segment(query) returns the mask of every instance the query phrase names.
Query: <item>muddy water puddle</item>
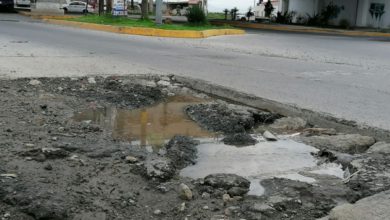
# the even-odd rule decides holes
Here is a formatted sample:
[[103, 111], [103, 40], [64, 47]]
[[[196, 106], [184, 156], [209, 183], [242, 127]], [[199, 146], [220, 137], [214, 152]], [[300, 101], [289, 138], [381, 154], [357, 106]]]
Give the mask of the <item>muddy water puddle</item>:
[[342, 178], [344, 173], [341, 167], [335, 164], [317, 165], [317, 161], [312, 155], [317, 149], [307, 145], [293, 141], [288, 137], [281, 136], [277, 142], [267, 142], [259, 135], [253, 135], [259, 141], [256, 145], [245, 147], [237, 147], [223, 144], [216, 139], [216, 134], [204, 130], [195, 122], [188, 118], [184, 110], [187, 105], [208, 102], [207, 100], [189, 96], [175, 96], [167, 99], [166, 101], [150, 107], [132, 110], [120, 109], [115, 107], [93, 108], [75, 114], [73, 120], [80, 122], [94, 123], [99, 125], [115, 139], [125, 140], [141, 146], [151, 147], [156, 151], [175, 135], [183, 135], [193, 137], [200, 140], [201, 144], [197, 146], [198, 152], [198, 159], [195, 165], [184, 168], [181, 172], [181, 176], [193, 178], [203, 178], [209, 174], [222, 173], [231, 173], [245, 177], [251, 181], [249, 195], [260, 195], [264, 194], [264, 188], [259, 182], [264, 179], [275, 177], [279, 177], [311, 183], [317, 182], [314, 178], [301, 175], [300, 171], [322, 174], [332, 175]]
[[185, 177], [195, 178], [203, 178], [209, 174], [222, 173], [227, 173], [236, 174], [245, 177], [251, 181], [250, 191], [249, 195], [263, 195], [264, 189], [259, 182], [263, 179], [275, 177], [279, 177], [311, 183], [317, 181], [313, 178], [304, 176], [298, 173], [303, 171], [321, 174], [333, 175], [342, 178], [343, 172], [340, 165], [332, 164], [317, 166], [317, 160], [310, 154], [318, 151], [316, 148], [300, 143], [294, 141], [290, 139], [283, 139], [276, 142], [268, 142], [260, 137], [255, 137], [260, 141], [256, 145], [245, 147], [239, 147], [231, 146], [216, 142], [212, 140], [208, 142], [204, 140], [198, 147], [198, 159], [195, 165], [187, 167], [181, 171], [181, 175]]
[[89, 122], [97, 124], [103, 127], [105, 131], [111, 132], [113, 138], [123, 140], [130, 141], [138, 144], [142, 146], [152, 146], [156, 147], [161, 146], [175, 135], [181, 135], [190, 136], [196, 138], [206, 138], [213, 137], [214, 134], [204, 130], [196, 123], [189, 119], [183, 109], [190, 104], [209, 102], [207, 100], [191, 96], [174, 96], [168, 98], [166, 101], [150, 107], [132, 110], [121, 109], [114, 107], [109, 107], [94, 109], [88, 109], [85, 111], [74, 114], [73, 120], [80, 122]]

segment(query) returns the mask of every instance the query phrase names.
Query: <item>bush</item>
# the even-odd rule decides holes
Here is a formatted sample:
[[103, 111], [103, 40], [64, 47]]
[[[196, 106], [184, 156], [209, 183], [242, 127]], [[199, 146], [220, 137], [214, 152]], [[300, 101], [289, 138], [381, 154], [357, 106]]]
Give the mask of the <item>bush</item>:
[[321, 15], [319, 14], [315, 14], [312, 16], [309, 14], [307, 14], [307, 25], [312, 26], [316, 26], [321, 25]]
[[192, 6], [194, 7], [190, 7], [187, 12], [186, 15], [187, 18], [189, 23], [195, 25], [202, 25], [207, 24], [207, 19], [205, 14], [203, 10], [198, 6]]
[[339, 26], [340, 27], [346, 29], [351, 29], [351, 27], [350, 22], [346, 19], [342, 19], [341, 21], [340, 19]]
[[281, 12], [277, 12], [276, 22], [278, 23], [285, 24], [291, 24], [294, 16], [296, 15], [296, 12], [293, 11], [289, 12], [287, 11], [283, 13]]
[[344, 7], [339, 7], [341, 6], [336, 5], [331, 2], [325, 7], [327, 8], [322, 9], [320, 14], [315, 14], [312, 16], [308, 14], [307, 17], [307, 23], [308, 25], [317, 26], [328, 26], [329, 24], [329, 20], [337, 18], [342, 9], [343, 11], [344, 9]]

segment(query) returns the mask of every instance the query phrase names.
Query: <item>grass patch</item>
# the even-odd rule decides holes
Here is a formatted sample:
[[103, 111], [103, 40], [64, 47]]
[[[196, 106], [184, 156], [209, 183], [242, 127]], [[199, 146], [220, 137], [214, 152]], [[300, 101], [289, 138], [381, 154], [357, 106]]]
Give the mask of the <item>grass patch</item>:
[[209, 12], [207, 15], [207, 19], [212, 19], [210, 20], [215, 19], [220, 19], [224, 20], [225, 19], [225, 15], [224, 13], [214, 12]]
[[206, 30], [215, 29], [232, 28], [228, 26], [215, 26], [207, 24], [198, 26], [199, 25], [181, 24], [169, 24], [157, 25], [151, 20], [146, 20], [134, 19], [122, 17], [114, 17], [110, 15], [101, 15], [103, 16], [94, 15], [80, 16], [82, 17], [71, 18], [65, 20], [72, 21], [90, 23], [108, 25], [118, 26], [133, 27], [139, 27], [154, 28], [170, 30], [195, 30], [199, 31]]

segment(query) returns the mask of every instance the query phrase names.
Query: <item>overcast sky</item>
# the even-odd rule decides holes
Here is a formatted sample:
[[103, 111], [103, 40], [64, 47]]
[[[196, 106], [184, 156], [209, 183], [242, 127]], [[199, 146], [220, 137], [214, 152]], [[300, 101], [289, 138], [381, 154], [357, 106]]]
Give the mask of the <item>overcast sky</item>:
[[[253, 7], [254, 3], [254, 0], [208, 0], [209, 12], [222, 12], [225, 8], [232, 9], [232, 8], [237, 7], [240, 11], [238, 12], [242, 13], [246, 13], [249, 7]], [[258, 2], [258, 0], [255, 1]]]

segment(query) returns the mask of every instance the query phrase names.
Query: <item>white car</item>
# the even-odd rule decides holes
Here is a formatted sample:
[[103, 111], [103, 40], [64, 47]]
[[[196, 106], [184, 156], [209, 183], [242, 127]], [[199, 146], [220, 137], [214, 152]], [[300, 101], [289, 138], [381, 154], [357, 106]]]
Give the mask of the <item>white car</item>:
[[93, 6], [89, 5], [86, 8], [86, 4], [85, 2], [77, 1], [73, 1], [68, 4], [63, 6], [64, 12], [67, 13], [87, 13], [94, 12], [94, 10]]

